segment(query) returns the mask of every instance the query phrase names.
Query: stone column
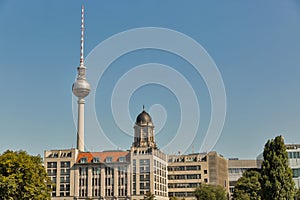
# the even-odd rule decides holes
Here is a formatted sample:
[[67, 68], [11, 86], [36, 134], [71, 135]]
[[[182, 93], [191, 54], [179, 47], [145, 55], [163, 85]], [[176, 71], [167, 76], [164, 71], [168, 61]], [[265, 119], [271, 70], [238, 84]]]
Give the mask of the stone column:
[[[56, 190], [56, 195], [59, 196], [60, 192], [60, 184], [61, 170], [61, 166], [60, 168], [61, 164], [60, 162], [57, 162], [57, 166], [56, 170], [57, 168], [56, 181], [56, 187], [57, 185]], [[59, 153], [58, 153], [59, 155], [61, 154]]]
[[132, 165], [130, 166], [129, 164], [127, 167], [127, 175], [126, 180], [127, 178], [126, 182], [127, 180], [126, 184], [127, 182], [127, 189], [126, 187], [127, 191], [127, 196], [131, 196], [131, 185], [132, 183], [131, 178], [132, 176], [130, 167], [132, 167]]
[[74, 173], [74, 196], [77, 197], [79, 196], [79, 170], [76, 166]]
[[101, 181], [100, 179], [101, 185], [101, 189], [100, 187], [101, 193], [100, 192], [102, 198], [103, 197], [105, 196], [105, 188], [106, 190], [105, 183], [105, 178], [106, 176], [105, 171], [105, 167], [103, 164], [101, 167]]
[[114, 166], [114, 184], [113, 188], [114, 192], [114, 197], [117, 197], [114, 199], [118, 199], [119, 194], [118, 193], [118, 167], [116, 166]]
[[154, 172], [154, 165], [155, 159], [154, 161], [154, 156], [151, 156], [150, 160], [149, 158], [150, 163], [148, 164], [150, 164], [149, 168], [150, 172], [149, 174], [150, 178], [150, 192], [153, 194], [155, 194], [154, 181], [154, 175], [155, 177]]
[[87, 193], [88, 197], [91, 197], [92, 195], [92, 167], [89, 166], [88, 168], [88, 172], [87, 176], [88, 174], [87, 185]]
[[136, 157], [136, 195], [139, 195], [140, 193], [140, 164], [139, 166], [140, 159], [139, 161], [138, 157]]

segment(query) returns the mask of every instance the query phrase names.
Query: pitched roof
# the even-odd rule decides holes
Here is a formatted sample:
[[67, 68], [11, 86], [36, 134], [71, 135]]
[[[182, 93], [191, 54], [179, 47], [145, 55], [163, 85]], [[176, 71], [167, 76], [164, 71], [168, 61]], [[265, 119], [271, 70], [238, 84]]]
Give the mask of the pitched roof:
[[129, 153], [128, 151], [106, 151], [102, 152], [83, 152], [79, 153], [77, 160], [77, 163], [79, 163], [80, 159], [86, 157], [87, 159], [87, 163], [92, 163], [94, 157], [98, 157], [99, 158], [99, 162], [105, 162], [107, 157], [112, 157], [112, 161], [110, 162], [119, 162], [119, 158], [121, 157], [125, 157], [126, 158], [125, 162], [128, 161], [129, 161], [127, 157], [128, 157]]

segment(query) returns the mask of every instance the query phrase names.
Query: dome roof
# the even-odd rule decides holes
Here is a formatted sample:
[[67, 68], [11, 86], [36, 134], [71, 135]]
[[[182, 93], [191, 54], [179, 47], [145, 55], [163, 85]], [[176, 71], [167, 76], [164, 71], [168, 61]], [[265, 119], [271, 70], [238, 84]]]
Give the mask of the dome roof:
[[152, 121], [151, 117], [147, 112], [143, 110], [137, 117], [136, 119], [136, 123], [139, 124], [143, 124], [152, 123]]

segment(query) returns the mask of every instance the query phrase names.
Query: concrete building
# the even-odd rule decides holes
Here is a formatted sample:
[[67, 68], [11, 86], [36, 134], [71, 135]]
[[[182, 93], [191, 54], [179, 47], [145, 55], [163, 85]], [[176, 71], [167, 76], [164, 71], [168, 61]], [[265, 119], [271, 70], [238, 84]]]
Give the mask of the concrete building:
[[228, 169], [227, 160], [220, 155], [215, 152], [211, 152], [209, 153], [194, 154], [182, 155], [170, 155], [168, 158], [168, 179], [169, 197], [176, 196], [174, 197], [183, 198], [187, 200], [191, 199], [195, 199], [194, 192], [196, 188], [200, 186], [200, 184], [207, 184], [220, 185], [224, 187], [228, 191], [229, 189], [227, 167]]
[[236, 158], [230, 158], [228, 161], [228, 170], [229, 182], [229, 186], [230, 194], [232, 194], [237, 181], [238, 181], [239, 178], [242, 177], [243, 173], [248, 170], [256, 170], [260, 169], [261, 163], [261, 161], [257, 160], [240, 160]]

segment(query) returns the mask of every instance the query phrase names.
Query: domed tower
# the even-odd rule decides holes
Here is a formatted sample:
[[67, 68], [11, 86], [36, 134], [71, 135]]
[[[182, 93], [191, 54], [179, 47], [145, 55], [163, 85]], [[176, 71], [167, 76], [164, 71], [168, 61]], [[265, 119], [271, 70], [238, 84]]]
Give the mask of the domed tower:
[[136, 121], [134, 127], [134, 140], [130, 150], [131, 156], [131, 186], [132, 188], [131, 199], [140, 199], [148, 192], [156, 195], [156, 199], [163, 200], [168, 200], [168, 180], [167, 182], [168, 175], [167, 168], [168, 164], [167, 159], [167, 155], [165, 154], [157, 148], [154, 137], [154, 125], [151, 116], [145, 111], [143, 106], [143, 111], [137, 116]]
[[143, 109], [143, 111], [137, 116], [136, 121], [134, 127], [134, 138], [133, 147], [151, 147], [156, 148], [156, 146], [154, 136], [154, 127], [151, 116], [144, 110], [144, 106]]
[[86, 79], [86, 68], [84, 65], [84, 53], [83, 55], [84, 45], [84, 6], [82, 6], [81, 15], [81, 38], [80, 59], [80, 65], [77, 69], [78, 75], [77, 73], [77, 78], [72, 87], [72, 91], [75, 96], [78, 97], [78, 115], [77, 136], [77, 149], [80, 151], [84, 151], [84, 109], [85, 99], [84, 99], [89, 93], [91, 89], [89, 84]]

